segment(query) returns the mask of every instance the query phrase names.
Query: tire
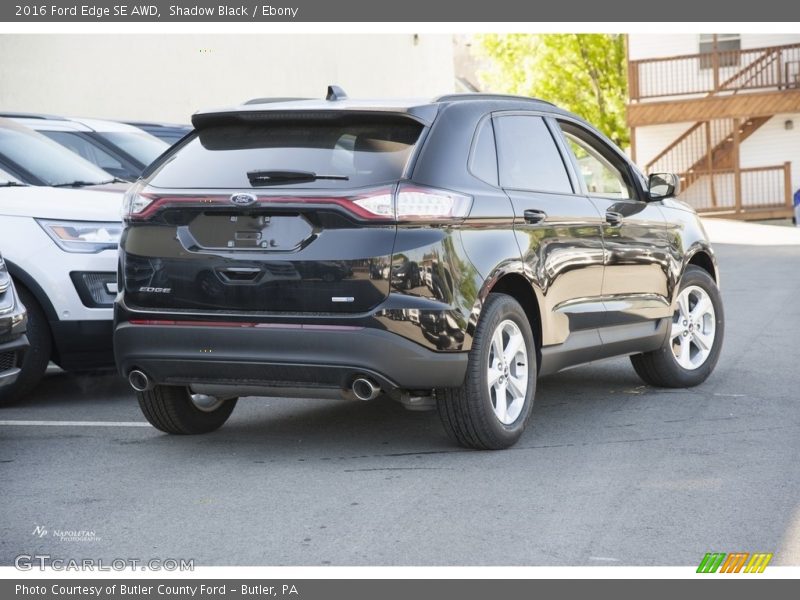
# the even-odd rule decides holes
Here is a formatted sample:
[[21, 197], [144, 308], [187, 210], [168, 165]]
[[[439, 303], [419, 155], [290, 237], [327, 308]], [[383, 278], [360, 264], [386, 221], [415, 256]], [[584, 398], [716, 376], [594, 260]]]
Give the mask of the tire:
[[[436, 390], [437, 408], [440, 418], [449, 437], [459, 445], [469, 448], [483, 450], [497, 450], [511, 447], [519, 440], [531, 416], [537, 373], [535, 341], [526, 313], [515, 299], [505, 294], [490, 294], [486, 301], [474, 336], [464, 383], [460, 387]], [[505, 338], [508, 333], [520, 334], [525, 346], [509, 361], [504, 358], [506, 369], [492, 369], [496, 373], [506, 373], [496, 380], [500, 383], [506, 381], [502, 397], [508, 398], [505, 389], [510, 390], [512, 402], [506, 405], [506, 411], [500, 411], [496, 402], [498, 391], [496, 386], [490, 392], [489, 369], [497, 353], [493, 348], [493, 339], [499, 330], [504, 349], [509, 350], [511, 337]], [[514, 397], [514, 382], [518, 383], [525, 375], [525, 392]], [[519, 364], [524, 356], [524, 364]]]
[[30, 345], [26, 351], [19, 366], [21, 370], [16, 381], [11, 385], [0, 388], [0, 407], [9, 405], [26, 399], [28, 395], [39, 383], [45, 374], [52, 352], [52, 341], [51, 332], [45, 314], [32, 294], [26, 289], [18, 285], [17, 292], [22, 303], [26, 307], [28, 318], [26, 334]]
[[138, 401], [145, 418], [156, 428], [168, 434], [189, 435], [207, 433], [217, 430], [226, 422], [235, 407], [237, 399], [233, 398], [222, 401], [214, 408], [201, 409], [193, 400], [188, 387], [158, 385], [151, 390], [143, 392], [137, 392]]
[[[724, 311], [720, 292], [715, 282], [706, 271], [690, 264], [685, 271], [676, 299], [676, 307], [670, 332], [661, 349], [645, 353], [631, 356], [631, 361], [636, 372], [646, 383], [656, 387], [677, 388], [693, 387], [705, 381], [713, 371], [718, 361], [724, 337]], [[687, 319], [689, 330], [684, 327], [680, 298], [685, 295], [688, 299], [688, 307], [696, 309], [700, 307], [704, 315], [699, 315], [698, 320]], [[705, 312], [700, 304], [704, 293], [710, 302], [713, 312]], [[680, 354], [685, 344], [689, 344], [689, 354]], [[713, 332], [713, 343], [708, 343], [709, 332]], [[703, 345], [708, 346], [708, 350], [703, 350]], [[691, 346], [696, 354], [692, 356]], [[700, 339], [705, 340], [701, 346]], [[693, 298], [695, 305], [691, 304]]]

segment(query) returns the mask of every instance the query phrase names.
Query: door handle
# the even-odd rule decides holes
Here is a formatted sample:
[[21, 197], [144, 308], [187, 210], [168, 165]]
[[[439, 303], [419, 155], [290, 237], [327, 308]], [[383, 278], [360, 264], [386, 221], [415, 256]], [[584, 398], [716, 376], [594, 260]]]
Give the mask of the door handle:
[[606, 222], [613, 226], [618, 226], [622, 224], [624, 217], [621, 213], [613, 211], [606, 211]]
[[524, 219], [527, 223], [532, 224], [536, 224], [542, 222], [547, 216], [545, 212], [540, 210], [528, 209], [523, 212]]

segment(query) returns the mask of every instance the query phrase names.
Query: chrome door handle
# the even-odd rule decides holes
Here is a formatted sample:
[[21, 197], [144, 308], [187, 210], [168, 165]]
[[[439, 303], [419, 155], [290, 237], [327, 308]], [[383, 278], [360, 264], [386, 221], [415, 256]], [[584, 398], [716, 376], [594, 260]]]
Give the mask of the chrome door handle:
[[540, 210], [528, 209], [523, 212], [523, 216], [525, 221], [530, 224], [534, 224], [542, 222], [547, 216], [545, 212]]

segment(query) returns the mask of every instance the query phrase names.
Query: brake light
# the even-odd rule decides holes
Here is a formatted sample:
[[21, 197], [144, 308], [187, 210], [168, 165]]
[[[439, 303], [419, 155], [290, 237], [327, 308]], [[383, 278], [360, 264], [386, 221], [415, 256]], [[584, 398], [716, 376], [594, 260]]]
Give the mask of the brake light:
[[126, 192], [123, 204], [123, 217], [128, 220], [145, 220], [162, 209], [178, 205], [203, 207], [208, 206], [238, 208], [245, 210], [283, 204], [327, 205], [334, 204], [340, 206], [360, 219], [382, 221], [442, 221], [463, 219], [467, 216], [471, 207], [471, 197], [449, 191], [404, 183], [391, 187], [372, 188], [355, 192], [350, 190], [339, 195], [328, 192], [315, 193], [304, 190], [301, 195], [279, 194], [256, 194], [256, 202], [244, 207], [235, 205], [230, 194], [196, 195], [157, 195], [146, 189], [142, 183], [136, 183]]
[[398, 221], [411, 220], [438, 220], [463, 219], [468, 215], [471, 207], [471, 197], [449, 191], [406, 184], [400, 184], [396, 193], [396, 217]]

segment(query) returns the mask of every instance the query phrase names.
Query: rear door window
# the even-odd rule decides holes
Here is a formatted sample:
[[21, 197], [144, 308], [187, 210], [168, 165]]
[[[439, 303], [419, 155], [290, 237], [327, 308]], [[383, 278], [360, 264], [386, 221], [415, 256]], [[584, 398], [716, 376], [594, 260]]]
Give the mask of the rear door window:
[[500, 185], [509, 189], [558, 193], [574, 193], [565, 165], [556, 144], [547, 126], [541, 117], [533, 115], [503, 115], [495, 118], [495, 127], [498, 140], [498, 150]]
[[327, 113], [285, 117], [285, 112], [283, 118], [268, 118], [255, 122], [236, 122], [210, 126], [199, 131], [173, 155], [165, 160], [156, 170], [151, 182], [155, 187], [174, 188], [253, 188], [248, 173], [267, 171], [300, 171], [333, 178], [299, 182], [295, 187], [318, 188], [348, 188], [370, 186], [400, 179], [423, 127], [420, 123], [401, 115], [331, 115]]
[[498, 186], [498, 166], [496, 150], [495, 137], [491, 119], [485, 119], [479, 126], [472, 152], [470, 163], [470, 169], [473, 174], [480, 179], [494, 186]]

